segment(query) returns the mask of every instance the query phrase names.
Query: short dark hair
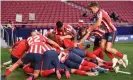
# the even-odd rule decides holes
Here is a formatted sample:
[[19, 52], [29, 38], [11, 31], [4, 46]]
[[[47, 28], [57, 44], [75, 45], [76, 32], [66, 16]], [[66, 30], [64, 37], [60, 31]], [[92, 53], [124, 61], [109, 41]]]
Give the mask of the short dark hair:
[[52, 39], [50, 40], [56, 41], [56, 35], [52, 33], [51, 33], [47, 35], [47, 38]]
[[88, 4], [88, 7], [96, 7], [94, 6], [98, 7], [99, 6], [97, 2], [92, 2]]
[[63, 22], [61, 21], [60, 21], [56, 22], [57, 29], [58, 28], [64, 27], [63, 26]]

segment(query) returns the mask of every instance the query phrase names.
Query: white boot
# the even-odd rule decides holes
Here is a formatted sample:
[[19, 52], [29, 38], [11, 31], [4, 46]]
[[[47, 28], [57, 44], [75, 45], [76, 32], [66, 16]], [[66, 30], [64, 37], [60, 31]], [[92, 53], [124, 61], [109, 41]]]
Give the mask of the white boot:
[[112, 60], [113, 64], [112, 67], [114, 68], [116, 65], [118, 61], [118, 59], [117, 58], [113, 58]]

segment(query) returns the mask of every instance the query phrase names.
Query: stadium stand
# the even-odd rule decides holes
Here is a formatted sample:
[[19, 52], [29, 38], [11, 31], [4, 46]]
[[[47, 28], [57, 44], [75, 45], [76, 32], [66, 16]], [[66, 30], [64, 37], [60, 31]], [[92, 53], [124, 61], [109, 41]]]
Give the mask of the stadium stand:
[[[99, 3], [101, 8], [105, 8], [103, 9], [105, 10], [110, 14], [114, 12], [115, 12], [119, 15], [121, 20], [124, 21], [126, 21], [130, 23], [133, 23], [133, 2], [127, 1], [100, 1], [97, 3]], [[87, 1], [73, 1], [73, 3], [80, 5], [84, 7], [88, 7], [87, 6], [89, 2]]]
[[[78, 23], [76, 22], [80, 19], [82, 19], [87, 23], [89, 23], [91, 18], [92, 18], [91, 14], [88, 15], [88, 17], [82, 17], [82, 15], [84, 12], [82, 9], [76, 8], [73, 6], [63, 2], [59, 1], [12, 1], [2, 1], [2, 7], [1, 12], [2, 18], [1, 16], [2, 22], [2, 24], [7, 24], [9, 20], [13, 21], [14, 23], [21, 24], [28, 23], [26, 24], [31, 24], [36, 23], [34, 24], [47, 23], [54, 23], [59, 20], [61, 20], [66, 23]], [[133, 23], [133, 2], [128, 1], [124, 2], [122, 1], [117, 2], [109, 1], [99, 1], [100, 4], [102, 8], [104, 8], [110, 15], [112, 12], [116, 12], [120, 19], [121, 20], [129, 23]], [[87, 1], [71, 1], [75, 4], [77, 4], [86, 8], [89, 2]], [[16, 22], [15, 19], [17, 13], [22, 14], [23, 16], [23, 21], [20, 23]], [[33, 21], [27, 20], [29, 19], [28, 15], [30, 14], [28, 13], [35, 13], [35, 20]], [[37, 26], [33, 26], [31, 27], [35, 27]], [[41, 27], [42, 25], [38, 26]], [[30, 27], [29, 25], [28, 27]]]
[[[57, 21], [58, 20], [63, 20], [64, 22], [73, 23], [77, 22], [77, 20], [82, 18], [82, 16], [80, 15], [82, 11], [78, 9], [64, 3], [59, 1], [50, 1], [46, 2], [45, 0], [45, 2], [37, 1], [38, 2], [34, 1], [30, 2], [31, 1], [18, 2], [20, 1], [11, 2], [7, 1], [9, 2], [2, 2], [2, 23], [7, 23], [8, 19], [9, 20], [15, 21], [15, 17], [16, 13], [19, 13], [23, 15], [23, 20], [24, 22], [33, 23], [53, 23]], [[36, 15], [36, 20], [34, 21], [28, 21], [28, 14], [31, 13], [35, 13]]]

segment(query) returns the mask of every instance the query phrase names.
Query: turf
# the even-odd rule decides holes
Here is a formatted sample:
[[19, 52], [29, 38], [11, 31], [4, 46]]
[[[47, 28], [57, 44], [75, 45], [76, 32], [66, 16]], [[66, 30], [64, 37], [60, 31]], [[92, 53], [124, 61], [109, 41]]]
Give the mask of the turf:
[[[68, 80], [92, 80], [90, 79], [97, 80], [133, 80], [133, 75], [129, 75], [118, 73], [113, 72], [109, 72], [105, 74], [101, 74], [98, 76], [94, 77], [84, 76], [72, 74], [70, 79]], [[128, 55], [129, 62], [129, 66], [125, 69], [126, 68], [121, 68], [121, 70], [126, 71], [133, 72], [133, 42], [129, 42], [131, 43], [116, 43], [114, 46], [115, 48], [119, 50], [119, 51], [124, 53]], [[16, 69], [18, 70], [15, 70], [12, 74], [8, 76], [7, 80], [25, 80], [27, 77], [28, 76], [24, 74], [21, 69]], [[1, 51], [1, 61], [2, 63], [6, 61], [10, 60], [10, 53], [9, 53], [7, 48], [2, 48]], [[39, 78], [36, 80], [56, 80], [56, 79], [55, 75], [51, 75], [53, 76], [50, 76], [46, 78]], [[4, 70], [6, 69], [2, 68], [1, 69], [2, 74], [6, 71]], [[65, 76], [63, 75], [61, 80], [66, 80]], [[106, 55], [105, 56], [105, 60], [109, 60]], [[92, 51], [92, 48], [91, 49]]]

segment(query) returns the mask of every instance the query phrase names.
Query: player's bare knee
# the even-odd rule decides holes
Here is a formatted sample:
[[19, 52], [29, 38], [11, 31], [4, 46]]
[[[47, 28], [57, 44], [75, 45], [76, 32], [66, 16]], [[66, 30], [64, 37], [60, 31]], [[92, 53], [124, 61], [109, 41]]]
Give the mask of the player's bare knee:
[[101, 47], [104, 51], [105, 49], [105, 45], [101, 44]]
[[43, 77], [45, 77], [43, 75], [43, 71], [40, 71], [40, 76]]
[[19, 65], [22, 64], [24, 63], [20, 60], [19, 60], [15, 63]]
[[112, 50], [110, 49], [112, 48], [108, 47], [107, 46], [106, 51], [110, 52]]

